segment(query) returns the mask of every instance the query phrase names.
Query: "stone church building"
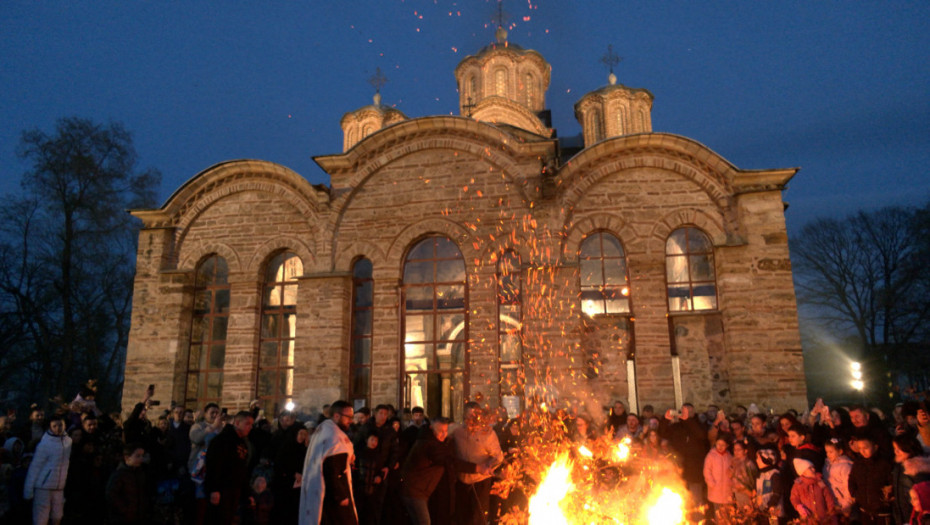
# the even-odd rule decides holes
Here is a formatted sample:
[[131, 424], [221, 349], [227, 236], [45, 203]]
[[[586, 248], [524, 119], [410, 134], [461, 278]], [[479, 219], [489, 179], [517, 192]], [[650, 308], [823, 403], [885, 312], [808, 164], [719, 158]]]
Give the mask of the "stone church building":
[[158, 398], [198, 407], [211, 400], [236, 411], [258, 398], [268, 412], [280, 410], [289, 400], [308, 412], [341, 397], [360, 405], [424, 406], [430, 416], [460, 417], [464, 401], [475, 400], [517, 412], [528, 403], [625, 400], [634, 411], [646, 403], [660, 409], [687, 401], [731, 407], [752, 402], [778, 410], [807, 404], [782, 195], [796, 169], [741, 170], [693, 139], [652, 131], [650, 91], [620, 85], [612, 73], [608, 84], [581, 97], [573, 109], [584, 134], [574, 142], [556, 137], [545, 105], [551, 67], [539, 53], [508, 42], [501, 31], [496, 42], [461, 61], [456, 70], [461, 116], [409, 117], [376, 101], [343, 116], [344, 152], [314, 158], [331, 177], [329, 186], [314, 185], [282, 165], [258, 160], [227, 161], [208, 168], [177, 189], [161, 208], [131, 212], [145, 224], [140, 232], [124, 399], [139, 399], [148, 384], [158, 384]]

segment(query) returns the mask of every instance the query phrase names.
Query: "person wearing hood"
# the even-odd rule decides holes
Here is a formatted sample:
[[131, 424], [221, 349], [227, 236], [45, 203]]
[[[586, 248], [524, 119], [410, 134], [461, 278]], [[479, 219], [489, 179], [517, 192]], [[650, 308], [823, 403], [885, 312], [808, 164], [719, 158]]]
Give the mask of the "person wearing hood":
[[814, 464], [810, 461], [800, 458], [795, 458], [792, 463], [797, 475], [791, 490], [790, 501], [800, 516], [799, 520], [801, 524], [822, 525], [837, 525], [836, 512], [834, 498], [829, 488], [823, 481], [821, 475], [816, 472]]
[[48, 432], [43, 436], [36, 448], [34, 456], [29, 468], [23, 490], [24, 499], [33, 501], [33, 524], [38, 525], [52, 524], [57, 525], [62, 519], [64, 507], [64, 489], [68, 472], [72, 441], [65, 433], [65, 419], [59, 415], [50, 420]]
[[910, 518], [909, 525], [930, 525], [930, 481], [925, 481], [916, 484], [910, 489], [909, 494], [913, 510]]

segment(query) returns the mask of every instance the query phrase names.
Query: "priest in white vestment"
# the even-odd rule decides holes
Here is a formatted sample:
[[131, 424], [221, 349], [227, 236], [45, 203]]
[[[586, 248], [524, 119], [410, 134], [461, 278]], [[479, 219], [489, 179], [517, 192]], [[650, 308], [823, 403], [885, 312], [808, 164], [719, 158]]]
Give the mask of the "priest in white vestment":
[[352, 489], [351, 466], [354, 460], [354, 451], [353, 446], [345, 431], [352, 422], [354, 411], [351, 405], [344, 401], [337, 401], [331, 405], [332, 416], [319, 425], [311, 438], [304, 464], [300, 495], [299, 525], [358, 525], [358, 521]]

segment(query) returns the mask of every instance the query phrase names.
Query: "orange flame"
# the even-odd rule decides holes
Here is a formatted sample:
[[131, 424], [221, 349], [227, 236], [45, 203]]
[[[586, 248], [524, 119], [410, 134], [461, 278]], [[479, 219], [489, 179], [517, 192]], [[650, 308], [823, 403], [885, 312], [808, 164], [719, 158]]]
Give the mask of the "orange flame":
[[561, 502], [573, 491], [575, 487], [571, 479], [572, 463], [569, 458], [568, 454], [562, 454], [549, 468], [543, 477], [536, 493], [529, 502], [529, 525], [570, 525], [561, 508]]

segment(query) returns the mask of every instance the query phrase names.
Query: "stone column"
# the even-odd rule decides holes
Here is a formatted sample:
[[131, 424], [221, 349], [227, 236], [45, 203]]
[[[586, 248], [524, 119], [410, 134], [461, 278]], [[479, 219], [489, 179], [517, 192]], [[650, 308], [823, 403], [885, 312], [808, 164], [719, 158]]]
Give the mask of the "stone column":
[[639, 402], [643, 404], [651, 404], [658, 408], [674, 405], [675, 401], [666, 293], [665, 268], [665, 253], [656, 253], [630, 252], [628, 256], [635, 345], [635, 361]]
[[351, 273], [345, 272], [308, 274], [299, 279], [297, 314], [297, 339], [295, 361], [294, 394], [295, 401], [302, 410], [320, 410], [323, 405], [345, 397], [348, 391], [350, 308], [352, 285]]
[[229, 272], [230, 292], [230, 308], [227, 328], [222, 397], [224, 406], [232, 410], [247, 409], [249, 403], [256, 393], [256, 382], [259, 338], [261, 290], [262, 285], [259, 274], [243, 272]]

